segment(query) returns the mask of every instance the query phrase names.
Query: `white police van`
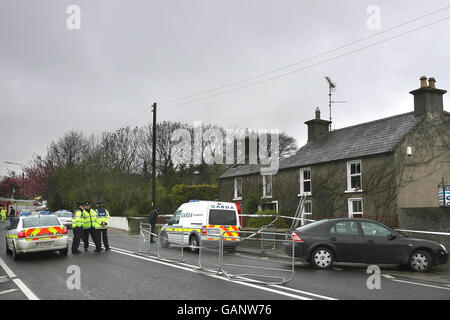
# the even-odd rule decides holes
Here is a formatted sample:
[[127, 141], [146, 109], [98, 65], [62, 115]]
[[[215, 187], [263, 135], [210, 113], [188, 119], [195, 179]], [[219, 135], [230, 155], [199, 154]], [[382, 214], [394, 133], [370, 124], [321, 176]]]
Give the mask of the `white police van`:
[[[228, 202], [222, 202], [195, 200], [191, 200], [190, 202], [182, 204], [175, 212], [169, 221], [161, 227], [160, 240], [162, 247], [166, 248], [170, 246], [170, 242], [190, 247], [193, 252], [197, 252], [200, 243], [200, 239], [207, 240], [213, 240], [212, 238], [202, 237], [202, 233], [206, 236], [208, 232], [215, 231], [220, 235], [220, 228], [226, 237], [224, 240], [230, 241], [228, 247], [235, 248], [239, 239], [239, 231], [241, 226], [240, 215], [241, 213], [239, 204]], [[219, 239], [216, 234], [215, 240]]]

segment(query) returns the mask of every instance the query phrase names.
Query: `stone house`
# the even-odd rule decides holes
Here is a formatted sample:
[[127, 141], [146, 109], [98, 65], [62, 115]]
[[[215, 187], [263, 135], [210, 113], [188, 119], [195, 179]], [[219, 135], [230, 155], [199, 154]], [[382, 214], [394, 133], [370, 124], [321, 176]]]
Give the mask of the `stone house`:
[[398, 227], [398, 213], [401, 208], [439, 207], [437, 186], [443, 177], [450, 182], [450, 114], [443, 109], [443, 96], [447, 91], [435, 88], [435, 78], [420, 77], [421, 84], [419, 88], [410, 92], [414, 97], [414, 110], [410, 112], [330, 131], [330, 122], [320, 119], [320, 110], [316, 109], [315, 118], [306, 122], [308, 133], [308, 142], [293, 155], [280, 161], [279, 171], [274, 175], [261, 175], [260, 165], [256, 164], [233, 165], [218, 179], [219, 187], [218, 201], [240, 201], [244, 213], [250, 214], [259, 209], [272, 209], [283, 215], [293, 215], [298, 205], [300, 196], [306, 195], [304, 210], [306, 218], [317, 220], [329, 217], [362, 217], [376, 220], [394, 227]]

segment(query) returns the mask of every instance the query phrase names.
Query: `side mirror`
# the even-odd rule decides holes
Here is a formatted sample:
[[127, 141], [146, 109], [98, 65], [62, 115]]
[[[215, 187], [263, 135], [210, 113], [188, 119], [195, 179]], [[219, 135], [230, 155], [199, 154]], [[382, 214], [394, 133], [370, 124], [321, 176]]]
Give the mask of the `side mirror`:
[[390, 234], [388, 237], [388, 240], [391, 241], [397, 238], [398, 237], [394, 234]]

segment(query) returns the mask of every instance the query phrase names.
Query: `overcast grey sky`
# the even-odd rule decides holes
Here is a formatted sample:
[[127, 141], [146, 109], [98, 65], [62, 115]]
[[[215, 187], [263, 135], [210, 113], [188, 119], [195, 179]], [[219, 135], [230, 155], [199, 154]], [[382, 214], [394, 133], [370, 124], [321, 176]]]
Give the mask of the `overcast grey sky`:
[[[13, 167], [2, 163], [8, 161], [27, 163], [34, 153], [45, 154], [48, 144], [70, 130], [77, 129], [89, 134], [115, 130], [127, 123], [142, 125], [151, 120], [151, 112], [140, 115], [156, 101], [161, 104], [158, 119], [192, 123], [197, 120], [229, 128], [277, 128], [296, 138], [299, 145], [305, 143], [307, 130], [303, 122], [313, 118], [316, 106], [322, 110], [322, 118], [328, 119], [328, 87], [324, 77], [328, 76], [338, 84], [333, 99], [348, 101], [344, 104], [336, 104], [333, 110], [333, 125], [338, 128], [413, 110], [413, 98], [408, 92], [419, 87], [419, 76], [436, 77], [438, 88], [450, 90], [450, 19], [328, 62], [323, 61], [450, 16], [449, 8], [420, 20], [348, 47], [257, 79], [254, 82], [306, 67], [302, 70], [264, 83], [193, 103], [165, 109], [163, 102], [215, 88], [278, 68], [377, 33], [450, 5], [449, 1], [438, 0], [422, 1], [363, 0], [321, 1], [281, 0], [145, 0], [72, 0], [68, 1], [32, 0], [0, 0], [0, 120], [1, 153], [0, 176]], [[65, 12], [70, 5], [78, 5], [81, 11], [81, 29], [69, 30], [65, 24], [70, 15]], [[373, 4], [380, 9], [379, 29], [369, 29], [366, 21], [375, 17], [366, 11]], [[445, 109], [449, 110], [449, 93], [443, 97]], [[252, 81], [223, 89], [225, 91], [247, 85]]]

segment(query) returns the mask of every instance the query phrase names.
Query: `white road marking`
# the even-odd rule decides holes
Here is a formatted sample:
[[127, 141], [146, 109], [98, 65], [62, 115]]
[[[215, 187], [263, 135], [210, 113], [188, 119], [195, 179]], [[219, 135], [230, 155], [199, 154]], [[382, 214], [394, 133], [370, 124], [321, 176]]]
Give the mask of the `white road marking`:
[[19, 279], [18, 279], [12, 270], [8, 267], [4, 261], [0, 257], [0, 265], [5, 271], [10, 278], [14, 278], [13, 281], [25, 295], [29, 300], [39, 300], [35, 294]]
[[0, 296], [1, 295], [17, 291], [19, 290], [17, 289], [13, 288], [15, 289], [11, 289], [0, 292]]
[[[315, 297], [327, 300], [339, 300], [337, 299], [304, 291], [287, 287], [279, 285], [271, 285], [269, 286], [277, 288], [279, 289], [286, 290]], [[209, 276], [220, 279], [242, 284], [250, 284], [246, 282], [235, 281], [215, 275], [216, 274], [206, 274]], [[180, 267], [181, 269], [189, 271], [193, 271], [192, 268], [198, 268], [198, 266], [182, 263], [177, 264], [179, 265], [183, 265], [187, 267], [187, 269], [182, 267]], [[127, 250], [119, 248], [114, 247], [110, 247], [114, 249], [115, 250], [120, 250], [128, 253], [134, 256], [135, 254], [134, 252]], [[155, 260], [149, 257], [148, 258], [153, 262], [162, 262], [159, 260]], [[266, 289], [268, 288], [256, 285], [258, 288], [262, 288]], [[169, 262], [166, 262], [171, 266], [175, 266]], [[120, 253], [122, 252], [118, 252], [116, 253]], [[137, 257], [141, 257], [143, 256], [139, 256]], [[195, 269], [194, 272], [196, 272]], [[279, 293], [278, 290], [277, 293]], [[311, 300], [313, 299], [308, 299]]]
[[450, 288], [447, 288], [438, 286], [430, 285], [419, 283], [407, 281], [395, 279], [394, 281], [393, 279], [393, 281], [405, 283], [410, 284], [422, 286], [436, 288], [446, 290], [450, 290]]
[[[245, 282], [238, 281], [234, 281], [224, 277], [213, 274], [204, 274], [207, 276], [226, 281], [262, 290], [277, 294], [282, 295], [301, 300], [312, 300], [311, 298], [303, 297], [305, 296], [296, 295], [281, 291]], [[111, 247], [111, 251], [136, 258], [153, 262], [180, 269], [191, 272], [198, 273], [192, 267], [198, 268], [195, 266], [191, 266], [191, 268], [185, 267], [171, 263], [165, 262], [155, 259], [147, 257], [140, 256], [133, 253], [129, 253], [122, 249], [117, 250], [116, 248]]]
[[26, 296], [29, 300], [39, 300], [37, 296], [19, 279], [17, 278], [13, 280], [16, 284]]
[[396, 278], [388, 274], [382, 274], [382, 276], [388, 279], [394, 279]]
[[278, 285], [271, 285], [271, 286], [282, 289], [303, 294], [305, 294], [319, 298], [327, 300], [339, 300], [337, 299], [321, 295], [311, 293], [288, 287], [286, 287]]

